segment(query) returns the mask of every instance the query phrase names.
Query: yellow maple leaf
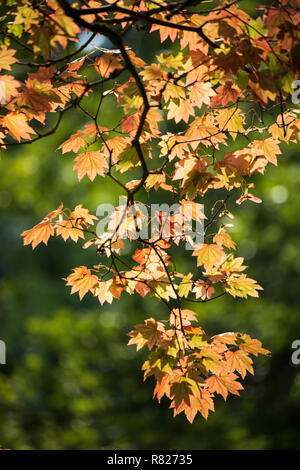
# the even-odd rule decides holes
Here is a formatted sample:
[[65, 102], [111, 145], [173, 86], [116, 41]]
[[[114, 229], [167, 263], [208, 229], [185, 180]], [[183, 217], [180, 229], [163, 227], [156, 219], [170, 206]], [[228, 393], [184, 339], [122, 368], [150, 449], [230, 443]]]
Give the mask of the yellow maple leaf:
[[128, 336], [132, 336], [128, 343], [128, 345], [136, 344], [137, 348], [137, 351], [143, 347], [143, 346], [147, 345], [150, 351], [153, 347], [162, 336], [162, 335], [165, 330], [164, 325], [160, 322], [158, 322], [152, 318], [146, 319], [144, 324], [135, 325], [135, 329], [128, 333]]
[[221, 263], [224, 260], [225, 254], [223, 250], [219, 245], [215, 244], [199, 244], [196, 248], [192, 254], [193, 256], [197, 256], [197, 266], [204, 265], [205, 269], [209, 269], [214, 266]]
[[240, 297], [247, 298], [247, 296], [258, 297], [258, 290], [264, 290], [254, 279], [249, 278], [244, 274], [236, 275], [238, 274], [234, 274], [227, 278], [225, 288], [226, 292], [227, 292], [234, 297]]
[[222, 131], [228, 130], [233, 140], [235, 140], [239, 132], [244, 132], [243, 119], [241, 113], [238, 109], [234, 108], [235, 109], [229, 109], [225, 108], [218, 111], [217, 116], [216, 114], [216, 119]]

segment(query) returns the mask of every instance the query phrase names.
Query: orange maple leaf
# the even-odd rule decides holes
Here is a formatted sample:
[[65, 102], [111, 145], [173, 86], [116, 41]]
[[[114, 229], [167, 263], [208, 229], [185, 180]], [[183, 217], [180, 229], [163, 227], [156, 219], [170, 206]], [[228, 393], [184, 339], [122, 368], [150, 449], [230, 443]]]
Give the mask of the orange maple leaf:
[[211, 83], [207, 82], [199, 83], [198, 81], [192, 88], [190, 92], [190, 98], [193, 103], [200, 109], [201, 108], [203, 104], [205, 104], [209, 105], [210, 103], [210, 97], [214, 96], [215, 92], [212, 87]]
[[252, 339], [249, 335], [245, 334], [239, 338], [241, 342], [239, 346], [239, 348], [243, 351], [245, 351], [252, 354], [256, 356], [259, 354], [268, 355], [270, 354], [270, 351], [262, 347], [262, 342], [256, 339]]
[[36, 132], [28, 125], [28, 121], [26, 117], [23, 113], [16, 114], [11, 112], [4, 116], [1, 123], [3, 127], [7, 129], [10, 134], [19, 142], [21, 141], [21, 138], [28, 139], [30, 138], [30, 134], [36, 134]]
[[89, 213], [89, 210], [84, 208], [82, 204], [80, 204], [75, 207], [74, 211], [70, 214], [70, 217], [78, 221], [83, 222], [88, 225], [94, 225], [94, 220], [98, 219], [99, 218]]
[[184, 99], [178, 100], [171, 100], [168, 106], [169, 111], [166, 119], [170, 119], [174, 118], [175, 122], [177, 123], [181, 121], [182, 120], [187, 123], [188, 123], [190, 116], [194, 116], [195, 114], [194, 108], [191, 101], [188, 99]]
[[63, 154], [67, 152], [73, 151], [73, 152], [77, 153], [79, 149], [85, 145], [85, 140], [83, 136], [81, 135], [81, 131], [78, 131], [76, 134], [72, 135], [69, 139], [59, 146], [59, 149], [61, 149]]
[[32, 244], [32, 249], [36, 249], [35, 248], [38, 244], [42, 242], [46, 245], [47, 245], [49, 238], [54, 235], [54, 229], [52, 225], [51, 225], [49, 221], [45, 222], [43, 222], [33, 227], [32, 229], [22, 232], [21, 236], [25, 237], [24, 238], [24, 245]]
[[73, 269], [74, 272], [70, 274], [67, 278], [63, 279], [67, 281], [67, 285], [72, 287], [71, 294], [79, 292], [80, 301], [85, 295], [88, 291], [92, 291], [99, 283], [98, 277], [92, 274], [90, 269], [85, 266], [81, 266]]
[[180, 329], [182, 323], [183, 326], [187, 326], [191, 325], [191, 321], [197, 321], [197, 317], [196, 313], [190, 310], [186, 309], [184, 309], [179, 312], [179, 309], [173, 309], [169, 317], [169, 321], [170, 325], [172, 325], [176, 326], [176, 328]]
[[236, 369], [240, 374], [242, 378], [244, 378], [248, 370], [251, 374], [255, 374], [252, 365], [253, 361], [252, 360], [245, 351], [241, 350], [236, 350], [238, 351], [229, 351], [225, 353], [226, 360], [229, 373], [230, 372], [234, 372]]
[[224, 373], [219, 375], [214, 375], [210, 377], [206, 380], [206, 383], [210, 392], [215, 393], [221, 394], [226, 402], [226, 400], [229, 392], [236, 395], [239, 395], [239, 391], [244, 389], [242, 385], [236, 379], [239, 377], [233, 373]]
[[190, 396], [190, 407], [185, 407], [185, 414], [189, 422], [192, 423], [197, 413], [200, 412], [203, 417], [207, 420], [209, 411], [214, 411], [214, 403], [211, 394], [206, 390], [201, 390], [200, 397]]
[[222, 85], [216, 89], [217, 94], [211, 101], [211, 105], [214, 106], [221, 104], [225, 107], [227, 103], [231, 101], [235, 103], [240, 95], [240, 91], [238, 87], [229, 80], [230, 81], [226, 81], [225, 85]]
[[60, 221], [56, 223], [55, 227], [57, 236], [61, 235], [64, 241], [66, 241], [69, 237], [75, 242], [77, 242], [79, 238], [83, 238], [84, 240], [84, 234], [81, 225], [76, 222], [78, 221], [74, 220], [70, 219], [71, 220], [60, 220]]
[[261, 141], [256, 140], [251, 143], [250, 146], [255, 149], [259, 151], [262, 156], [266, 157], [268, 161], [277, 166], [277, 159], [276, 155], [282, 154], [281, 153], [281, 151], [279, 147], [277, 139], [276, 140], [271, 137]]
[[221, 246], [222, 245], [230, 249], [235, 249], [236, 245], [229, 234], [223, 229], [221, 229], [213, 238], [214, 243]]
[[95, 64], [95, 69], [102, 77], [107, 78], [114, 70], [122, 68], [119, 59], [112, 54], [110, 53], [106, 53], [97, 58]]
[[50, 236], [54, 235], [54, 227], [51, 225], [51, 221], [59, 215], [63, 207], [62, 202], [59, 207], [55, 210], [49, 213], [43, 220], [43, 221], [38, 224], [29, 230], [23, 231], [21, 236], [25, 237], [23, 241], [24, 245], [32, 244], [32, 249], [34, 249], [38, 244], [42, 242], [47, 245]]
[[14, 56], [16, 52], [16, 50], [12, 49], [8, 49], [5, 45], [1, 47], [0, 54], [0, 72], [2, 69], [11, 70], [11, 65], [17, 62], [17, 60]]
[[13, 97], [17, 96], [19, 92], [18, 91], [21, 85], [20, 81], [15, 80], [13, 76], [9, 75], [1, 75], [0, 78], [0, 102], [7, 102]]
[[76, 162], [72, 169], [77, 171], [79, 182], [86, 174], [92, 182], [98, 174], [104, 177], [105, 173], [105, 170], [108, 166], [104, 155], [99, 151], [95, 151], [93, 152], [89, 152], [81, 154], [75, 158]]

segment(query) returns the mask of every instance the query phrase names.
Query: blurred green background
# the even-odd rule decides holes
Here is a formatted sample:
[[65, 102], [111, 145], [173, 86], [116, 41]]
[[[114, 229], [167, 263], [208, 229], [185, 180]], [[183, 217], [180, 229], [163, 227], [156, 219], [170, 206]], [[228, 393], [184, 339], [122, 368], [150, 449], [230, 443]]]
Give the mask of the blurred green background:
[[[127, 346], [127, 332], [148, 317], [165, 318], [166, 308], [152, 298], [123, 295], [120, 300], [102, 307], [88, 294], [81, 303], [77, 295], [71, 296], [62, 278], [67, 276], [75, 266], [96, 264], [98, 260], [93, 250], [82, 250], [80, 246], [54, 239], [50, 240], [48, 248], [40, 244], [33, 253], [29, 247], [23, 247], [20, 233], [34, 225], [63, 201], [65, 206], [73, 208], [80, 203], [94, 212], [101, 202], [117, 202], [116, 186], [98, 176], [93, 184], [85, 177], [78, 185], [71, 154], [64, 156], [56, 149], [75, 129], [83, 127], [86, 122], [82, 115], [73, 112], [64, 118], [62, 126], [56, 134], [32, 145], [13, 147], [1, 154], [0, 169], [1, 247], [0, 272], [1, 338], [7, 345], [7, 365], [0, 365], [0, 447], [19, 449], [300, 449], [300, 367], [291, 366], [292, 342], [300, 337], [299, 307], [300, 245], [299, 209], [300, 205], [300, 180], [299, 145], [283, 145], [278, 168], [270, 165], [265, 176], [257, 175], [255, 195], [263, 199], [263, 204], [245, 203], [238, 207], [233, 201], [230, 206], [236, 216], [231, 234], [234, 240], [239, 242], [238, 255], [243, 256], [249, 266], [248, 273], [264, 287], [259, 299], [238, 300], [227, 297], [196, 306], [201, 326], [211, 335], [227, 331], [245, 332], [260, 339], [265, 347], [272, 351], [272, 357], [255, 359], [255, 376], [247, 376], [241, 397], [230, 396], [225, 404], [221, 398], [216, 399], [216, 412], [211, 414], [207, 422], [199, 416], [191, 426], [182, 414], [173, 419], [168, 400], [163, 399], [160, 405], [152, 399], [153, 381], [142, 382], [141, 366], [147, 353]], [[103, 112], [103, 118], [108, 123], [115, 119], [113, 106], [108, 102]], [[177, 262], [181, 269], [189, 269], [185, 251], [178, 250]], [[151, 57], [151, 47], [148, 41], [147, 54]]]

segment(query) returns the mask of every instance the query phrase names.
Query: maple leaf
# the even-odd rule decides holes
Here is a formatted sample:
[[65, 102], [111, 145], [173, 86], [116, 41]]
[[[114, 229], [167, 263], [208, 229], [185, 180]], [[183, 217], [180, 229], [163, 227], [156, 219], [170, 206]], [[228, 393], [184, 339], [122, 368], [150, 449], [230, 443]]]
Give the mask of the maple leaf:
[[78, 178], [79, 182], [86, 174], [92, 182], [95, 179], [96, 175], [105, 176], [105, 170], [108, 166], [104, 155], [99, 151], [95, 151], [93, 152], [89, 152], [78, 155], [75, 159], [75, 164], [72, 169], [77, 171]]
[[89, 213], [89, 210], [84, 208], [82, 204], [80, 204], [75, 207], [74, 211], [70, 214], [70, 217], [76, 220], [84, 223], [87, 225], [94, 225], [94, 220], [98, 219], [99, 218]]
[[86, 57], [81, 57], [81, 58], [73, 60], [72, 62], [68, 63], [68, 72], [72, 72], [77, 71], [82, 67], [85, 61]]
[[227, 278], [225, 288], [226, 292], [227, 292], [234, 297], [242, 297], [247, 298], [248, 295], [254, 297], [258, 297], [258, 290], [264, 290], [260, 285], [258, 285], [256, 281], [248, 277], [244, 274], [238, 275], [234, 274]]
[[[127, 170], [138, 166], [141, 164], [138, 153], [135, 147], [131, 146], [132, 147], [127, 147], [119, 156], [119, 162], [116, 168], [122, 173], [126, 172]], [[146, 144], [142, 144], [141, 149], [142, 147], [142, 152], [146, 154], [147, 146]]]
[[196, 299], [200, 298], [203, 300], [207, 299], [211, 299], [211, 296], [215, 293], [215, 289], [214, 288], [211, 284], [206, 282], [202, 280], [197, 280], [199, 281], [196, 281], [195, 285], [192, 291], [195, 295]]
[[157, 381], [153, 394], [153, 398], [156, 397], [158, 401], [159, 402], [160, 402], [162, 397], [166, 394], [170, 399], [170, 375], [166, 373], [163, 373], [161, 378], [157, 380]]
[[209, 269], [212, 267], [221, 263], [225, 259], [225, 254], [223, 250], [219, 245], [215, 244], [200, 244], [194, 247], [197, 248], [193, 251], [192, 256], [197, 256], [197, 266], [204, 265], [205, 269]]
[[214, 375], [206, 379], [206, 384], [208, 388], [211, 393], [217, 393], [223, 396], [224, 400], [226, 401], [229, 392], [236, 395], [239, 395], [239, 391], [244, 389], [242, 385], [237, 381], [238, 377], [235, 373], [222, 373], [219, 375]]
[[213, 341], [214, 343], [218, 342], [226, 344], [235, 345], [237, 344], [237, 333], [222, 333], [224, 334], [220, 334], [213, 337]]
[[135, 329], [128, 333], [128, 336], [132, 336], [127, 345], [137, 344], [137, 351], [141, 349], [143, 346], [147, 345], [150, 351], [153, 347], [162, 336], [165, 330], [163, 323], [156, 321], [152, 318], [145, 320], [144, 324], [135, 325]]
[[[208, 372], [217, 373], [221, 372], [223, 368], [220, 356], [216, 351], [212, 350], [210, 346], [207, 348], [203, 348], [203, 344], [205, 347], [205, 342], [201, 337], [202, 347], [200, 353], [195, 353], [192, 360], [196, 360], [195, 366], [201, 370], [203, 374], [208, 375]], [[197, 348], [197, 342], [193, 341], [193, 337], [192, 342]], [[198, 345], [199, 348], [199, 342]]]
[[105, 302], [112, 303], [113, 299], [113, 296], [111, 290], [112, 284], [112, 280], [107, 280], [109, 281], [101, 281], [96, 287], [94, 295], [97, 296], [100, 303], [102, 306]]
[[118, 58], [113, 55], [114, 54], [105, 53], [100, 56], [100, 57], [96, 59], [95, 64], [95, 69], [101, 76], [105, 78], [109, 77], [111, 73], [115, 70], [119, 69], [122, 67]]
[[62, 279], [68, 282], [66, 285], [72, 287], [71, 294], [78, 292], [81, 301], [88, 291], [92, 291], [99, 283], [98, 277], [92, 274], [90, 269], [85, 266], [81, 266], [73, 269], [73, 273], [71, 273], [67, 278]]
[[13, 78], [11, 75], [1, 75], [0, 78], [0, 103], [7, 102], [13, 97], [17, 96], [19, 92], [18, 91], [21, 85], [21, 83]]
[[193, 423], [195, 416], [199, 411], [203, 417], [207, 420], [209, 411], [215, 411], [212, 396], [207, 390], [201, 390], [199, 397], [191, 396], [190, 399], [190, 407], [185, 407], [185, 414], [189, 422]]
[[[181, 376], [175, 376], [171, 382], [170, 394], [173, 399], [173, 402], [170, 407], [174, 407], [174, 416], [184, 410], [181, 405], [184, 405], [190, 407], [191, 403], [190, 400], [191, 396], [193, 396], [196, 383], [192, 380], [187, 377]], [[198, 394], [198, 390], [195, 392]]]
[[169, 322], [171, 326], [175, 325], [177, 329], [181, 328], [181, 324], [184, 326], [190, 326], [192, 321], [197, 321], [197, 317], [196, 313], [188, 309], [182, 309], [180, 312], [179, 309], [173, 309], [169, 317]]
[[215, 95], [215, 91], [213, 90], [212, 86], [209, 82], [205, 83], [201, 83], [197, 82], [192, 88], [190, 92], [190, 98], [193, 103], [199, 108], [201, 108], [203, 104], [205, 104], [209, 105], [210, 103], [210, 97], [214, 96]]
[[213, 401], [212, 403], [211, 395], [207, 390], [203, 390], [200, 388], [204, 381], [196, 377], [194, 378], [186, 376], [182, 376], [173, 374], [170, 380], [171, 385], [170, 390], [170, 397], [172, 400], [170, 408], [174, 408], [174, 418], [178, 413], [184, 412], [190, 422], [193, 422], [194, 418], [199, 410], [202, 415], [207, 417], [209, 410], [214, 410]]
[[218, 233], [213, 238], [214, 243], [215, 243], [218, 245], [222, 245], [230, 249], [235, 249], [236, 245], [235, 243], [230, 236], [224, 229], [220, 229]]
[[166, 179], [166, 178], [165, 174], [151, 174], [149, 175], [148, 175], [146, 180], [145, 183], [145, 188], [149, 191], [153, 186], [155, 190], [158, 190], [163, 182], [164, 184]]
[[26, 85], [23, 91], [20, 95], [18, 99], [18, 103], [20, 107], [26, 109], [27, 113], [29, 112], [38, 117], [39, 114], [52, 111], [56, 108], [57, 105], [62, 103], [60, 96], [54, 91], [52, 85], [50, 81], [45, 81], [41, 82], [34, 78], [26, 80], [25, 85]]
[[167, 353], [164, 348], [160, 348], [150, 353], [149, 360], [144, 363], [142, 369], [145, 371], [144, 376], [145, 380], [149, 376], [154, 374], [155, 375], [162, 373], [172, 374], [173, 368], [177, 361], [177, 359]]
[[141, 73], [142, 77], [143, 75], [144, 80], [151, 81], [159, 82], [164, 78], [166, 78], [166, 75], [159, 64], [151, 64], [151, 65], [144, 67], [144, 69]]
[[142, 297], [144, 298], [150, 291], [150, 289], [146, 284], [141, 282], [137, 282], [135, 285], [135, 289], [138, 294]]
[[184, 99], [186, 95], [184, 89], [181, 87], [171, 82], [167, 82], [167, 83], [163, 90], [163, 95], [165, 102], [167, 102], [171, 99], [176, 99], [181, 100], [179, 99]]
[[236, 350], [238, 351], [229, 351], [225, 353], [225, 356], [227, 364], [228, 372], [234, 372], [236, 369], [240, 374], [241, 375], [243, 379], [244, 378], [248, 370], [253, 376], [254, 372], [252, 365], [253, 361], [252, 360], [245, 351], [241, 350]]
[[259, 354], [267, 355], [271, 352], [264, 348], [262, 348], [262, 344], [259, 340], [255, 339], [252, 339], [249, 335], [245, 334], [238, 337], [240, 343], [239, 348], [243, 351], [247, 351], [245, 352], [250, 353], [256, 356]]
[[42, 242], [47, 245], [50, 236], [54, 235], [54, 228], [51, 224], [54, 218], [56, 218], [61, 212], [63, 208], [62, 202], [59, 207], [55, 210], [50, 212], [41, 222], [29, 230], [23, 231], [21, 236], [25, 237], [23, 241], [24, 245], [32, 244], [32, 249], [34, 249], [38, 244]]
[[[166, 39], [170, 38], [171, 41], [174, 42], [178, 34], [178, 32], [176, 29], [163, 26], [163, 27], [153, 24], [151, 27], [151, 32], [158, 30], [160, 34], [161, 43], [162, 41], [163, 43]], [[181, 15], [174, 15], [172, 18], [173, 22], [179, 21], [183, 18]], [[157, 15], [157, 18], [162, 19], [164, 18], [160, 15]]]
[[80, 148], [84, 146], [86, 142], [84, 137], [81, 135], [81, 131], [77, 131], [77, 133], [73, 135], [66, 141], [62, 144], [61, 144], [59, 148], [62, 149], [63, 154], [67, 152], [73, 151], [73, 152], [77, 153]]
[[183, 200], [180, 203], [182, 207], [182, 211], [185, 217], [189, 219], [198, 220], [196, 221], [207, 219], [203, 211], [203, 205], [192, 201]]
[[261, 155], [265, 156], [269, 162], [270, 162], [276, 166], [277, 166], [277, 160], [276, 155], [282, 154], [278, 144], [278, 143], [279, 142], [271, 137], [261, 141], [254, 140], [256, 141], [251, 142], [251, 148], [253, 148], [259, 151], [260, 151]]
[[176, 162], [175, 167], [176, 169], [173, 178], [174, 182], [175, 181], [182, 178], [182, 192], [187, 194], [188, 199], [194, 199], [197, 194], [204, 195], [208, 188], [212, 175], [206, 171], [209, 164], [206, 158], [197, 159], [193, 157], [190, 158], [187, 158], [179, 162]]
[[11, 70], [11, 65], [17, 62], [17, 60], [14, 56], [16, 52], [16, 50], [12, 49], [8, 49], [7, 46], [3, 45], [5, 46], [1, 46], [0, 53], [0, 72], [2, 69]]
[[217, 112], [216, 119], [222, 131], [227, 129], [234, 141], [236, 138], [238, 133], [243, 133], [244, 131], [243, 122], [243, 118], [239, 109], [223, 109]]
[[28, 125], [26, 116], [21, 113], [17, 114], [13, 113], [8, 113], [6, 116], [2, 117], [1, 123], [3, 127], [7, 129], [7, 130], [19, 143], [21, 140], [21, 138], [28, 139], [30, 138], [30, 134], [36, 134], [36, 132]]
[[214, 106], [221, 104], [225, 107], [229, 101], [235, 103], [240, 95], [240, 91], [236, 85], [232, 84], [232, 82], [230, 81], [226, 81], [225, 85], [222, 85], [216, 89], [217, 96], [214, 97], [211, 101], [211, 105]]
[[83, 238], [84, 240], [84, 234], [81, 226], [76, 222], [78, 221], [70, 219], [68, 220], [61, 220], [55, 224], [56, 232], [57, 236], [61, 235], [64, 241], [66, 241], [69, 237], [75, 242], [77, 242], [79, 238]]
[[22, 232], [21, 236], [25, 237], [24, 238], [24, 245], [32, 244], [32, 249], [36, 249], [35, 248], [38, 244], [42, 242], [46, 245], [48, 244], [48, 239], [49, 241], [50, 236], [54, 235], [54, 229], [50, 222], [46, 221], [48, 222], [42, 222], [31, 229], [26, 231]]
[[187, 274], [189, 275], [184, 276], [178, 288], [178, 292], [181, 297], [188, 297], [188, 295], [190, 291], [192, 288], [193, 282], [191, 281], [192, 275], [193, 277], [192, 273]]
[[173, 117], [176, 123], [177, 123], [181, 121], [182, 120], [187, 123], [188, 123], [190, 116], [194, 116], [195, 112], [192, 104], [190, 100], [186, 99], [186, 100], [181, 99], [183, 100], [171, 100], [168, 106], [169, 111], [168, 112], [167, 119], [172, 119]]

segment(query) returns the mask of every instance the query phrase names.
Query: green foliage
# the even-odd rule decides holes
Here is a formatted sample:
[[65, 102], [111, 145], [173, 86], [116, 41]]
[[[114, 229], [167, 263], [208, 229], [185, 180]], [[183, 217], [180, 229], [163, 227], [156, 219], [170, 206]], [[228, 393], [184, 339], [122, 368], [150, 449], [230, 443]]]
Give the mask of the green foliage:
[[[268, 361], [258, 360], [255, 377], [247, 376], [242, 396], [237, 402], [233, 396], [229, 407], [218, 402], [218, 410], [207, 423], [197, 419], [192, 428], [181, 415], [174, 421], [170, 417], [167, 400], [163, 398], [160, 406], [149, 400], [153, 388], [152, 377], [142, 388], [139, 364], [148, 357], [142, 349], [138, 354], [126, 346], [126, 335], [134, 323], [143, 324], [145, 313], [153, 314], [153, 299], [144, 298], [141, 313], [141, 301], [132, 296], [123, 297], [121, 302], [99, 307], [91, 298], [84, 298], [81, 305], [66, 292], [62, 281], [75, 265], [95, 263], [94, 255], [54, 239], [47, 250], [40, 246], [36, 250], [36, 256], [23, 248], [17, 235], [27, 226], [32, 226], [61, 201], [72, 207], [77, 200], [91, 211], [113, 194], [117, 203], [116, 187], [107, 178], [90, 185], [85, 177], [78, 185], [70, 158], [54, 151], [73, 132], [86, 124], [74, 109], [69, 116], [65, 115], [57, 133], [47, 139], [2, 154], [0, 195], [1, 225], [0, 295], [2, 327], [0, 336], [7, 344], [7, 365], [0, 365], [0, 447], [19, 449], [87, 449], [91, 448], [142, 449], [164, 448], [175, 449], [242, 449], [249, 448], [282, 449], [298, 447], [300, 371], [290, 364], [291, 344], [300, 334], [298, 317], [300, 264], [298, 210], [300, 199], [298, 189], [300, 174], [297, 159], [298, 146], [283, 146], [279, 169], [268, 166], [265, 177], [255, 175], [256, 195], [264, 200], [264, 205], [243, 205], [239, 207], [230, 202], [236, 216], [231, 235], [241, 242], [236, 255], [244, 257], [251, 273], [265, 289], [259, 301], [250, 299], [246, 302], [224, 296], [217, 301], [193, 306], [208, 335], [221, 331], [240, 331], [260, 338], [273, 355]], [[271, 53], [267, 70], [261, 70], [260, 85], [265, 81], [282, 88], [285, 93], [290, 93], [293, 78]], [[172, 368], [174, 359], [171, 349], [166, 355], [159, 349], [150, 355], [148, 366], [164, 370]], [[51, 51], [47, 31], [38, 28], [34, 40], [35, 50], [47, 59]], [[204, 368], [216, 368], [217, 358], [208, 356], [200, 357], [203, 344], [209, 336], [192, 335], [191, 344], [197, 349]], [[118, 169], [122, 173], [141, 162], [133, 146], [122, 153]], [[117, 118], [109, 97], [101, 109], [107, 127]], [[190, 269], [183, 248], [175, 251], [176, 270], [186, 272]], [[179, 398], [189, 392], [191, 380], [186, 377], [171, 386], [178, 388]], [[261, 20], [253, 20], [250, 38], [255, 39], [266, 32]], [[236, 83], [243, 90], [247, 88], [249, 72], [239, 70]], [[172, 63], [170, 70], [176, 70], [176, 47], [160, 57]], [[233, 152], [243, 146], [243, 141], [233, 133], [234, 141], [227, 150]], [[137, 97], [128, 90], [128, 108], [139, 107]], [[18, 38], [23, 31], [16, 25], [7, 25], [7, 32]], [[154, 314], [157, 321], [163, 320], [165, 313], [163, 306]], [[276, 162], [276, 156], [266, 147], [264, 151], [268, 159]], [[243, 131], [242, 123], [237, 116], [236, 129]], [[235, 289], [233, 293], [246, 294], [240, 285]], [[215, 202], [208, 193], [206, 200], [210, 206]], [[199, 264], [209, 264], [208, 260], [198, 259]], [[180, 295], [188, 297], [183, 285]], [[90, 97], [84, 101], [93, 109]], [[22, 127], [23, 138], [29, 129]], [[13, 125], [12, 136], [17, 134]]]

